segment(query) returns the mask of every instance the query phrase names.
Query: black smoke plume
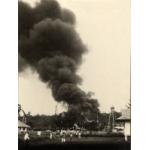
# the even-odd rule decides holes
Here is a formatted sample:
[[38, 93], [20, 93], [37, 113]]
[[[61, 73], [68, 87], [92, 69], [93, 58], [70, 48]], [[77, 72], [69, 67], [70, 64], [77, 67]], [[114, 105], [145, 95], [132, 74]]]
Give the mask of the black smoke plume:
[[78, 87], [81, 83], [81, 76], [77, 75], [77, 71], [82, 61], [82, 56], [87, 50], [86, 46], [83, 43], [79, 35], [75, 29], [75, 22], [76, 24], [75, 15], [70, 10], [62, 8], [57, 1], [53, 0], [43, 0], [34, 7], [29, 6], [29, 5], [19, 0], [19, 64], [19, 71], [23, 71], [28, 65], [39, 74], [41, 80], [47, 84], [51, 89], [54, 97], [56, 101], [60, 102], [64, 102], [68, 104], [68, 111], [94, 112], [98, 112], [98, 107], [99, 105], [96, 99], [92, 99], [89, 95]]

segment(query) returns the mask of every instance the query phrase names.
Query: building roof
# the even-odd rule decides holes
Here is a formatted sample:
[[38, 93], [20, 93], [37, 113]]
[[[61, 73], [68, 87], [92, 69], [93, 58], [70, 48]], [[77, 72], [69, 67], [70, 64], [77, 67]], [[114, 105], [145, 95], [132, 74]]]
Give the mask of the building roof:
[[23, 128], [30, 128], [30, 126], [19, 120], [18, 121], [18, 127]]
[[118, 118], [117, 117], [117, 121], [124, 121], [131, 120], [130, 109], [123, 109], [122, 112], [122, 116]]

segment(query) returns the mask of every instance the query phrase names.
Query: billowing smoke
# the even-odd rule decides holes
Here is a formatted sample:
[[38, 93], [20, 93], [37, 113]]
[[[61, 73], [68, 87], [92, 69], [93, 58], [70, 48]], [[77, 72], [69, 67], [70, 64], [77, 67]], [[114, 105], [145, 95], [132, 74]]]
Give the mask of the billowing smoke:
[[52, 91], [53, 96], [57, 102], [61, 102], [68, 103], [68, 111], [97, 112], [99, 104], [96, 99], [92, 99], [88, 94], [79, 88], [79, 86], [81, 83], [81, 76], [77, 75], [77, 71], [82, 61], [82, 56], [87, 50], [86, 46], [83, 43], [79, 35], [75, 29], [75, 15], [71, 11], [67, 9], [61, 8], [57, 1], [51, 0], [42, 0], [33, 8], [27, 4], [23, 2], [19, 1], [19, 71], [23, 71], [25, 68], [29, 66], [36, 71], [39, 75], [41, 80], [47, 84]]

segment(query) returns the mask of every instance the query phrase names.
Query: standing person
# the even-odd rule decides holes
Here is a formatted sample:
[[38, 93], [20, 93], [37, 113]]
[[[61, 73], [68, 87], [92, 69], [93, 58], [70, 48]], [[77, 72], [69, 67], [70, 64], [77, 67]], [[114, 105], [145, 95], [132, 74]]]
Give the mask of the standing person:
[[78, 133], [78, 137], [80, 140], [81, 136], [81, 131], [79, 131]]
[[41, 131], [37, 131], [37, 135], [40, 136], [41, 136]]
[[59, 133], [59, 137], [61, 140], [61, 144], [63, 141], [63, 133], [61, 129]]
[[24, 140], [27, 145], [28, 144], [30, 139], [28, 130], [26, 133], [25, 131]]
[[72, 141], [73, 133], [72, 132], [68, 133], [70, 134], [70, 141]]
[[61, 129], [59, 132], [59, 137], [61, 141], [62, 144], [63, 141], [63, 133]]
[[76, 129], [75, 134], [77, 137], [79, 132], [77, 130]]
[[53, 134], [50, 130], [50, 140], [52, 140], [53, 136]]
[[63, 141], [65, 144], [66, 140], [66, 133], [64, 131], [63, 136]]
[[61, 138], [63, 134], [63, 131], [61, 129], [59, 133], [60, 135]]
[[65, 137], [65, 133], [63, 131], [61, 139], [62, 144], [63, 143], [67, 142], [66, 141]]

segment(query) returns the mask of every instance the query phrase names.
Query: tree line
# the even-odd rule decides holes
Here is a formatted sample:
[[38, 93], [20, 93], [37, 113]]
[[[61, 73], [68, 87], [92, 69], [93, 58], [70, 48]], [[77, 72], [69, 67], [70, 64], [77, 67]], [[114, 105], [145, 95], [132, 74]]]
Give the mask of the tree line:
[[[90, 130], [103, 130], [108, 127], [109, 115], [111, 114], [107, 113], [102, 113], [98, 112], [97, 114], [93, 114], [92, 116], [88, 117], [88, 118], [83, 115], [80, 113], [67, 112], [63, 112], [63, 113], [52, 115], [31, 115], [30, 113], [26, 114], [26, 123], [31, 126], [32, 129], [37, 130], [50, 130], [63, 129], [74, 128], [75, 124], [80, 128], [82, 128]], [[121, 116], [121, 113], [119, 112], [115, 112], [116, 119], [117, 118]], [[21, 120], [21, 115], [19, 119]]]

